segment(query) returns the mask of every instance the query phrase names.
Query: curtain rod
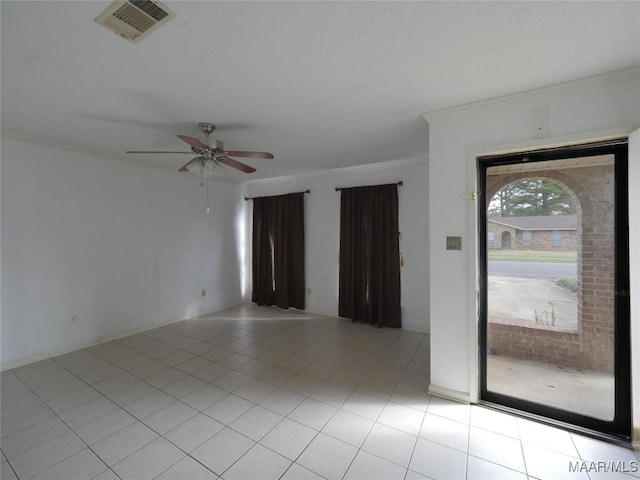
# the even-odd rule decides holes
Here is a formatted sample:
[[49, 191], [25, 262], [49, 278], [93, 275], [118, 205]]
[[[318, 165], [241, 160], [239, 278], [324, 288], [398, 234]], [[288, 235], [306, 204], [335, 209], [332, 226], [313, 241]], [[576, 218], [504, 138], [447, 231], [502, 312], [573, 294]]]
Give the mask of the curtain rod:
[[[259, 197], [244, 197], [245, 201], [252, 200], [255, 198], [261, 198]], [[310, 193], [310, 191], [308, 188], [307, 190], [300, 192], [292, 192], [295, 193]]]
[[[340, 191], [344, 188], [352, 188], [350, 187], [345, 187], [341, 188], [339, 187], [335, 187], [335, 191]], [[399, 181], [398, 180], [397, 185], [401, 186], [403, 185], [403, 181]]]

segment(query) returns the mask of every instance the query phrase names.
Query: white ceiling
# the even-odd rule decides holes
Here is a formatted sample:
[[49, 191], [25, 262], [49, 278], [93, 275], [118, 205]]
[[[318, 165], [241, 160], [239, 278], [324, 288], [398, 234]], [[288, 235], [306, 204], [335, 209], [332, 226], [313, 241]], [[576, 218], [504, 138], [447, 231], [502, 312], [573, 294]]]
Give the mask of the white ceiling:
[[187, 150], [175, 134], [198, 136], [197, 122], [208, 121], [219, 125], [215, 136], [224, 141], [226, 149], [271, 151], [275, 160], [245, 160], [259, 170], [250, 176], [233, 170], [227, 176], [240, 179], [265, 178], [400, 159], [413, 159], [427, 156], [427, 130], [422, 113], [588, 77], [640, 64], [640, 1], [537, 2], [244, 2], [164, 1], [177, 16], [138, 44], [131, 44], [93, 21], [111, 1], [1, 1], [1, 130], [36, 137], [175, 170], [192, 157], [184, 155], [127, 156], [125, 150]]

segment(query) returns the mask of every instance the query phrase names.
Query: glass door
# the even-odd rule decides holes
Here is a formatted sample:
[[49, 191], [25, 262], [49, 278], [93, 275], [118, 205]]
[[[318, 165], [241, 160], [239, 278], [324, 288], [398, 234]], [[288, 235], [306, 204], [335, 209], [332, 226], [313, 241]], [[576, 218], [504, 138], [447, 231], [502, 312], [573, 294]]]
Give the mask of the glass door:
[[627, 141], [611, 142], [490, 157], [478, 158], [480, 203], [479, 219], [480, 283], [481, 400], [573, 425], [623, 437], [630, 436], [629, 273], [628, 264]]

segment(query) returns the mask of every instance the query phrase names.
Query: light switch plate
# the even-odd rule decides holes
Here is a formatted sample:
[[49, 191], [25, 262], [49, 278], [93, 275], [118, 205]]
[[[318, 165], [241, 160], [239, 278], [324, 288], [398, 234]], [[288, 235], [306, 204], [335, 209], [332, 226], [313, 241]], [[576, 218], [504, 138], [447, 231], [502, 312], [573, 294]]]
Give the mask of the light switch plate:
[[446, 249], [449, 250], [461, 250], [462, 248], [462, 241], [461, 237], [455, 236], [449, 236], [447, 237], [446, 238]]

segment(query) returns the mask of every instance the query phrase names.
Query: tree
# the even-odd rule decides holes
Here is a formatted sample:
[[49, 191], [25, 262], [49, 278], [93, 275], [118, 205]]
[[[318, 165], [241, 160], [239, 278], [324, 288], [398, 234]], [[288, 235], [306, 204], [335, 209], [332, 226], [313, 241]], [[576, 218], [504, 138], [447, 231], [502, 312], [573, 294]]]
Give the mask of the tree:
[[575, 209], [570, 194], [557, 184], [546, 180], [529, 178], [517, 181], [507, 185], [497, 192], [491, 200], [488, 211], [488, 216], [535, 216], [566, 215], [575, 214]]

